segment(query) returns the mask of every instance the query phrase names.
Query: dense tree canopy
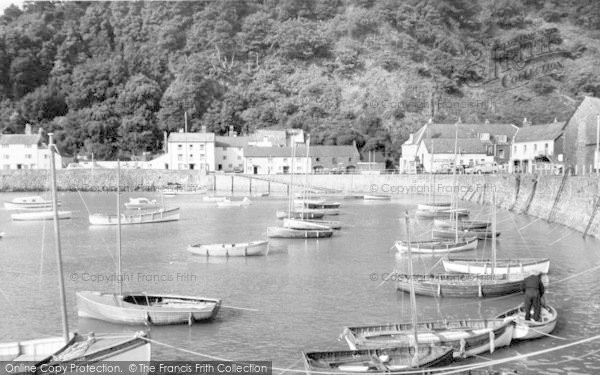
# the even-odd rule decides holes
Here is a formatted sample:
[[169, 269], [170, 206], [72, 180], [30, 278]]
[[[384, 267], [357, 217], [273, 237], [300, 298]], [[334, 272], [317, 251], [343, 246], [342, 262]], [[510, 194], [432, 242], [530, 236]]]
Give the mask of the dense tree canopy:
[[[0, 17], [0, 126], [3, 132], [21, 132], [27, 122], [55, 132], [61, 151], [70, 155], [94, 153], [97, 158], [122, 158], [161, 150], [164, 132], [182, 129], [186, 117], [190, 131], [205, 127], [222, 135], [231, 127], [243, 134], [261, 128], [301, 128], [311, 133], [313, 144], [352, 144], [353, 140], [365, 151], [384, 151], [392, 159], [397, 157], [403, 140], [431, 117], [436, 121], [498, 121], [519, 123], [524, 116], [539, 122], [565, 117], [575, 99], [584, 95], [600, 95], [598, 64], [600, 25], [600, 2], [569, 0], [503, 0], [491, 2], [484, 0], [217, 0], [211, 1], [145, 2], [25, 2], [23, 9], [10, 5]], [[564, 59], [560, 61], [563, 70], [529, 78], [515, 89], [499, 91], [482, 84], [490, 74], [481, 63], [490, 46], [555, 27]]]

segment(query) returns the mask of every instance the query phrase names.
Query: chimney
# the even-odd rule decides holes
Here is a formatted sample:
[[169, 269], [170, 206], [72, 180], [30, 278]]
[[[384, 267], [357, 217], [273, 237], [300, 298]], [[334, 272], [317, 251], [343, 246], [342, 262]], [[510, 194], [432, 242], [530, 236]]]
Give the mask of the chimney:
[[201, 131], [202, 133], [206, 133], [206, 129], [207, 131], [206, 125], [202, 125], [201, 127]]
[[25, 133], [26, 135], [30, 135], [32, 134], [31, 131], [31, 126], [28, 122], [25, 126]]
[[558, 122], [556, 116], [554, 119], [554, 123], [557, 123]]
[[42, 136], [44, 131], [42, 127], [41, 126], [38, 130], [38, 134], [41, 136]]
[[428, 123], [431, 124], [433, 123], [432, 118], [429, 118]]
[[357, 141], [353, 139], [352, 144], [354, 148], [357, 148], [356, 142]]
[[178, 132], [180, 133], [184, 133], [184, 131], [181, 127]]
[[229, 131], [228, 135], [229, 137], [233, 137], [234, 135], [234, 129], [232, 125], [229, 126]]
[[523, 127], [527, 127], [531, 125], [531, 122], [528, 121], [527, 118], [524, 118], [523, 123]]
[[163, 131], [163, 149], [164, 153], [167, 153], [168, 151], [168, 136], [167, 131]]
[[485, 124], [489, 124], [490, 123], [488, 119], [486, 119], [485, 122]]

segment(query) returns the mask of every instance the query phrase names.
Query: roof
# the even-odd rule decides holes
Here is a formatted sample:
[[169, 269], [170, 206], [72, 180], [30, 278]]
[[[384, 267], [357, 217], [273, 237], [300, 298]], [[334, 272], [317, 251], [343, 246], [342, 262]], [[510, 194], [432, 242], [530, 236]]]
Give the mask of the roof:
[[[458, 138], [479, 138], [479, 134], [483, 133], [487, 133], [492, 136], [505, 135], [507, 136], [507, 141], [513, 137], [517, 133], [518, 127], [512, 124], [473, 123], [467, 124], [461, 122], [458, 126]], [[414, 144], [419, 144], [423, 138], [445, 138], [454, 139], [456, 131], [456, 124], [446, 124], [428, 123], [416, 132], [413, 140]]]
[[168, 142], [215, 142], [215, 134], [213, 133], [187, 132], [189, 133], [177, 132], [171, 132], [168, 137]]
[[566, 123], [567, 122], [554, 122], [554, 123], [535, 125], [519, 128], [519, 129], [515, 137], [515, 142], [527, 142], [549, 140], [553, 140], [557, 138], [561, 135]]
[[258, 129], [255, 133], [250, 135], [251, 141], [263, 141], [266, 137], [268, 141], [276, 144], [285, 145], [287, 136], [286, 130], [274, 130]]
[[[347, 146], [310, 146], [309, 151], [309, 157], [354, 157], [358, 159], [359, 156], [357, 148], [351, 145]], [[291, 157], [292, 153], [292, 147], [268, 147], [246, 146], [244, 149], [244, 157]], [[296, 148], [296, 157], [304, 157], [306, 154], [306, 147], [302, 145]]]
[[242, 136], [237, 136], [233, 137], [229, 136], [215, 136], [215, 147], [243, 147], [247, 146], [249, 141], [250, 141], [250, 137]]
[[[433, 154], [454, 154], [455, 150], [455, 140], [447, 138], [424, 138], [423, 141], [427, 150], [431, 153], [433, 148]], [[481, 141], [477, 138], [470, 139], [458, 139], [458, 153], [479, 154], [483, 154], [487, 153], [487, 146], [491, 145], [491, 142], [487, 141]]]
[[0, 144], [23, 144], [30, 145], [39, 144], [41, 140], [41, 136], [38, 134], [2, 134], [0, 137]]
[[586, 145], [596, 144], [597, 115], [600, 114], [600, 98], [586, 96], [574, 112], [571, 117], [567, 122], [570, 125], [572, 119], [574, 118], [580, 122], [577, 127], [583, 126], [582, 132], [579, 132], [578, 141]]

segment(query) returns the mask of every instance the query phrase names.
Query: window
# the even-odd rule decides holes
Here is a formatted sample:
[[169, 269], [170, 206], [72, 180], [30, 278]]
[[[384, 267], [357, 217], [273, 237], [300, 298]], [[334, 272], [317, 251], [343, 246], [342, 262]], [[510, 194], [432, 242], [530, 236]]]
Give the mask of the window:
[[193, 159], [193, 154], [189, 154], [189, 158], [192, 159]]
[[183, 146], [182, 144], [178, 144], [178, 148], [177, 146], [178, 150], [181, 150]]
[[228, 167], [231, 168], [232, 168], [232, 164], [228, 164]]
[[205, 148], [205, 145], [203, 144], [199, 144], [199, 148], [202, 152]]
[[505, 156], [504, 149], [500, 149], [499, 152], [499, 156], [500, 158], [504, 158]]
[[527, 145], [524, 145], [523, 148], [523, 152], [526, 153], [527, 151]]
[[9, 144], [2, 144], [2, 148], [9, 148]]
[[498, 135], [498, 142], [506, 143], [507, 141], [507, 135]]
[[183, 155], [182, 154], [178, 154], [178, 161], [182, 161], [183, 159]]
[[288, 162], [288, 159], [287, 158], [283, 158], [283, 162], [286, 163]]
[[332, 157], [332, 164], [337, 164], [337, 158], [336, 157]]
[[191, 149], [193, 149], [193, 144], [190, 144], [189, 147]]
[[517, 147], [515, 144], [514, 148], [514, 152], [516, 155], [517, 151]]
[[350, 156], [348, 159], [348, 162], [352, 162], [352, 158]]
[[3, 157], [5, 159], [9, 159], [9, 155], [8, 154], [4, 154]]
[[32, 154], [25, 154], [25, 158], [28, 159], [32, 159]]
[[488, 133], [480, 133], [479, 136], [480, 140], [483, 141], [488, 141], [490, 138], [490, 134]]
[[44, 159], [49, 159], [49, 155], [47, 154], [45, 154], [44, 157]]
[[317, 157], [316, 159], [315, 157], [316, 162], [319, 162], [320, 160], [321, 159]]
[[537, 152], [537, 144], [534, 144], [534, 152]]
[[33, 146], [31, 144], [27, 144], [26, 143], [25, 148], [30, 148]]
[[226, 160], [227, 158], [227, 156], [225, 155], [223, 155], [223, 160]]

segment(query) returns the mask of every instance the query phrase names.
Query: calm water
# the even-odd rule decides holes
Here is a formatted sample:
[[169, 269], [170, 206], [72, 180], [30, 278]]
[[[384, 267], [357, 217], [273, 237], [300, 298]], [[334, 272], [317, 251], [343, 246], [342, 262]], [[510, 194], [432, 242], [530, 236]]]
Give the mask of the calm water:
[[[333, 219], [344, 221], [344, 229], [336, 232], [333, 238], [318, 241], [290, 240], [271, 241], [270, 253], [265, 257], [208, 260], [188, 254], [185, 247], [191, 243], [236, 242], [265, 238], [267, 225], [276, 225], [275, 210], [287, 207], [285, 198], [256, 198], [253, 206], [242, 208], [217, 208], [214, 203], [203, 203], [200, 197], [167, 198], [165, 203], [182, 207], [180, 222], [123, 227], [123, 271], [129, 278], [125, 284], [125, 290], [187, 294], [221, 298], [224, 305], [259, 311], [224, 308], [214, 322], [191, 326], [151, 327], [152, 339], [179, 347], [232, 360], [272, 360], [275, 367], [302, 368], [301, 350], [345, 349], [345, 344], [336, 340], [345, 325], [380, 323], [410, 319], [408, 295], [397, 292], [391, 282], [381, 284], [381, 279], [395, 268], [406, 269], [406, 261], [390, 250], [395, 240], [405, 237], [405, 224], [399, 219], [406, 208], [415, 211], [415, 201], [406, 199], [383, 202], [343, 201], [342, 213]], [[561, 282], [565, 278], [600, 264], [600, 241], [592, 239], [583, 240], [580, 234], [564, 227], [498, 210], [498, 229], [502, 234], [498, 243], [499, 257], [551, 257], [551, 270], [547, 301], [558, 309], [560, 318], [555, 335], [569, 340], [549, 338], [523, 343], [496, 351], [490, 358], [496, 359], [553, 347], [600, 333], [600, 294], [598, 290], [600, 271], [595, 271]], [[52, 223], [12, 223], [9, 211], [1, 210], [0, 229], [7, 234], [0, 242], [0, 342], [60, 334], [60, 316], [57, 310], [58, 292], [52, 230]], [[75, 295], [76, 290], [114, 291], [114, 281], [90, 281], [96, 275], [109, 276], [115, 273], [116, 228], [88, 227], [87, 212], [114, 212], [115, 195], [110, 193], [61, 193], [63, 208], [75, 211], [74, 219], [61, 221], [62, 240], [70, 326], [81, 332], [130, 332], [136, 328], [77, 318]], [[504, 365], [501, 369], [515, 369], [521, 373], [560, 374], [600, 374], [600, 341]], [[490, 317], [521, 302], [520, 295], [488, 301], [417, 297], [419, 319]], [[154, 345], [152, 358], [161, 360], [199, 359], [178, 351]], [[415, 260], [415, 272], [427, 272], [440, 258], [422, 257]], [[414, 221], [412, 235], [425, 237], [430, 223]], [[475, 217], [486, 218], [488, 208], [470, 205]], [[489, 243], [472, 253], [462, 255], [489, 256]], [[0, 194], [1, 202], [24, 194]], [[122, 200], [140, 195], [125, 193]]]

